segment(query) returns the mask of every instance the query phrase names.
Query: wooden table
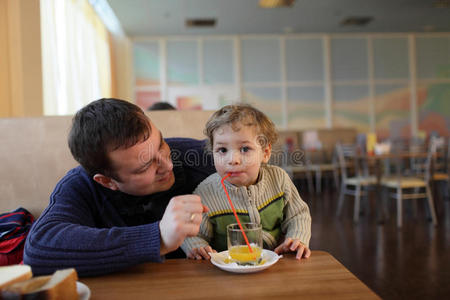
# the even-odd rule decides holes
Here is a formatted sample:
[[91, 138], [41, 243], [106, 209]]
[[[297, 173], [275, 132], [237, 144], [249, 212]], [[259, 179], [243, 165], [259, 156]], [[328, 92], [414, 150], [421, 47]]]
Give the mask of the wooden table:
[[89, 278], [81, 278], [80, 281], [86, 284], [91, 290], [91, 299], [130, 299], [134, 300], [143, 299], [279, 299], [315, 299], [322, 298], [335, 300], [340, 299], [379, 299], [379, 297], [327, 252], [321, 251], [312, 251], [312, 256], [308, 259], [297, 261], [293, 254], [287, 254], [274, 265], [267, 269], [257, 273], [245, 274], [238, 274], [226, 272], [219, 269], [206, 260], [201, 261], [182, 259], [167, 260], [163, 263], [148, 263], [133, 267], [125, 271], [105, 276]]

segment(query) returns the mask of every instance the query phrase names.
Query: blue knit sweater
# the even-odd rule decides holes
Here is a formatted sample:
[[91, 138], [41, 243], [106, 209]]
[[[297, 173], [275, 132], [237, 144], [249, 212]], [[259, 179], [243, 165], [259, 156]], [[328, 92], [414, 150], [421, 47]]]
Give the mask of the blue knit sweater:
[[204, 141], [181, 138], [165, 139], [171, 149], [175, 178], [175, 185], [167, 191], [141, 197], [134, 196], [105, 188], [93, 180], [81, 166], [77, 167], [69, 171], [59, 182], [50, 197], [50, 203], [39, 218], [33, 225], [26, 241], [24, 252], [24, 263], [30, 265], [34, 274], [47, 274], [62, 268], [74, 267], [80, 276], [91, 276], [113, 272], [143, 262], [160, 262], [164, 259], [160, 255], [160, 240], [159, 223], [168, 203], [173, 196], [191, 193], [200, 182], [215, 171], [213, 165], [211, 156], [204, 153]]

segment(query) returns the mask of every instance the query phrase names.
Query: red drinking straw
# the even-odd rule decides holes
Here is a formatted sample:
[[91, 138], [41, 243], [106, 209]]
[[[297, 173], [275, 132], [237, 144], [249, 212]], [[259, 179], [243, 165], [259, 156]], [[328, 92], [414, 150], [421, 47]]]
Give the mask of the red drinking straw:
[[249, 249], [250, 253], [253, 253], [253, 251], [249, 243], [246, 235], [240, 222], [233, 204], [232, 203], [229, 195], [224, 183], [224, 180], [231, 175], [231, 173], [227, 173], [227, 175], [222, 178], [221, 183], [226, 195], [233, 212], [238, 224], [242, 234]]

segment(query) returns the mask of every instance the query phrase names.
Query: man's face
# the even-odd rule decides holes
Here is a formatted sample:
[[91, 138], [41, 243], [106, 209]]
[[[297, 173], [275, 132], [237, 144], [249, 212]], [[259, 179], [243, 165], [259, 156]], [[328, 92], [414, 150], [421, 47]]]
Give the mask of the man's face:
[[111, 179], [112, 189], [121, 191], [131, 195], [139, 196], [152, 194], [170, 189], [175, 181], [173, 170], [173, 166], [170, 155], [170, 149], [167, 143], [165, 143], [159, 130], [151, 123], [152, 133], [148, 139], [129, 148], [124, 149], [120, 148], [109, 153], [112, 168], [117, 175], [120, 181]]

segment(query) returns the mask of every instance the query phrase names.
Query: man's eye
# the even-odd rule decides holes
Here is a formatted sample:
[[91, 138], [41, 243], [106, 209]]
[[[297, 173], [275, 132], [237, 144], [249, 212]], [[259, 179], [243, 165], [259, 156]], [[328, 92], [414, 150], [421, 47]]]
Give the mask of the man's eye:
[[148, 162], [150, 163], [147, 163], [145, 167], [141, 169], [136, 173], [140, 174], [146, 172], [149, 168], [151, 166], [152, 162]]
[[248, 152], [250, 149], [250, 147], [246, 146], [245, 146], [241, 148], [241, 151], [244, 152]]

